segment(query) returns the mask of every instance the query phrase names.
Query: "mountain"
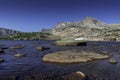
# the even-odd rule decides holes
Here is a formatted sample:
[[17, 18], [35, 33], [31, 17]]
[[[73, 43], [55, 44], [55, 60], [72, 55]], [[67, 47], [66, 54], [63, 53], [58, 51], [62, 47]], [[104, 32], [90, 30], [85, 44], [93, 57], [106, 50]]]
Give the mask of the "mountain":
[[87, 38], [89, 40], [104, 40], [112, 38], [118, 38], [120, 41], [120, 24], [106, 24], [103, 22], [94, 18], [87, 16], [86, 18], [80, 21], [70, 22], [63, 22], [59, 23], [54, 27], [50, 29], [45, 30], [45, 29], [41, 32], [46, 33], [50, 33], [57, 39], [73, 39], [81, 37]]
[[0, 36], [7, 36], [11, 34], [21, 33], [19, 32], [21, 31], [12, 30], [10, 29], [0, 28]]
[[73, 26], [86, 27], [97, 28], [104, 27], [106, 24], [94, 18], [87, 16], [84, 20], [80, 21], [72, 22], [62, 22], [57, 24], [54, 28], [58, 28], [63, 27]]

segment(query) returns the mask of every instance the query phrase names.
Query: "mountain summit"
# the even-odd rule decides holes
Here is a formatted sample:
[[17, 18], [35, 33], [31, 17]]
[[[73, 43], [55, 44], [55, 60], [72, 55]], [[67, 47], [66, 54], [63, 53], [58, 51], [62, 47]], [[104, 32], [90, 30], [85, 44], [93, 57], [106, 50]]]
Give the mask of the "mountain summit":
[[56, 39], [67, 39], [67, 40], [71, 39], [80, 38], [78, 37], [87, 38], [89, 40], [105, 40], [103, 39], [107, 40], [108, 38], [108, 40], [112, 38], [113, 36], [113, 38], [115, 37], [119, 38], [117, 39], [120, 40], [119, 36], [120, 34], [120, 24], [116, 25], [112, 25], [106, 24], [101, 21], [91, 17], [88, 16], [86, 17], [82, 20], [81, 21], [69, 22], [63, 22], [59, 23], [54, 27], [53, 28], [48, 30], [45, 30], [43, 31], [47, 33], [48, 32], [55, 36]]
[[75, 26], [84, 27], [97, 28], [101, 28], [105, 26], [106, 24], [102, 22], [101, 21], [91, 17], [87, 16], [86, 18], [81, 21], [71, 22], [62, 22], [57, 24], [54, 28], [59, 28], [71, 26]]
[[105, 23], [101, 22], [101, 21], [91, 17], [88, 16], [78, 24], [82, 25], [80, 26], [89, 27], [93, 28], [92, 27], [94, 28], [95, 27], [101, 27], [105, 26]]

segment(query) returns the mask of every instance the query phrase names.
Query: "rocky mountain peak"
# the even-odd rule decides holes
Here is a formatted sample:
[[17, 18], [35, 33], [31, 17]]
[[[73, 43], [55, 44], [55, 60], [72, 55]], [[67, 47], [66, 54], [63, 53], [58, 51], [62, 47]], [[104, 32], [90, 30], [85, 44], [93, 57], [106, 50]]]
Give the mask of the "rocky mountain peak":
[[105, 26], [105, 23], [101, 22], [101, 21], [91, 17], [87, 16], [85, 19], [80, 22], [81, 26], [94, 28], [95, 27], [101, 27]]
[[96, 19], [89, 16], [87, 16], [86, 15], [85, 20], [94, 20]]
[[101, 21], [91, 17], [87, 16], [86, 18], [80, 21], [70, 22], [63, 22], [59, 23], [54, 27], [52, 29], [65, 28], [71, 26], [84, 27], [97, 28], [103, 28], [106, 24], [102, 22]]

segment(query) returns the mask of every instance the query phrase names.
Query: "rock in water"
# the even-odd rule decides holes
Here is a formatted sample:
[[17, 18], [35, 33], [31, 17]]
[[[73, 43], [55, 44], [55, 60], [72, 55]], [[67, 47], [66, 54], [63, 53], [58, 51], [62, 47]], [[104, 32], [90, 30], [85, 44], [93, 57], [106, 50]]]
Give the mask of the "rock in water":
[[0, 54], [5, 53], [4, 50], [0, 49]]
[[66, 41], [62, 40], [64, 41], [57, 41], [56, 40], [55, 45], [60, 46], [86, 46], [87, 44], [87, 42], [85, 41], [81, 41], [69, 40], [64, 40]]
[[17, 45], [9, 48], [12, 49], [21, 49], [25, 47], [22, 45]]
[[73, 63], [84, 62], [88, 62], [94, 60], [105, 59], [110, 57], [106, 54], [101, 54], [93, 52], [82, 51], [74, 49], [72, 50], [60, 51], [48, 54], [44, 55], [43, 59], [42, 57], [43, 61], [48, 62], [63, 63]]
[[117, 62], [117, 60], [113, 58], [111, 58], [110, 60], [109, 58], [109, 63], [114, 64], [118, 63]]
[[80, 71], [75, 72], [64, 76], [63, 75], [64, 80], [87, 80], [87, 76], [83, 73]]
[[15, 54], [14, 56], [18, 58], [26, 57], [25, 56], [25, 54]]
[[0, 58], [0, 62], [4, 62], [4, 59]]
[[36, 47], [36, 50], [46, 50], [50, 48], [46, 47], [42, 47], [38, 46], [40, 47]]

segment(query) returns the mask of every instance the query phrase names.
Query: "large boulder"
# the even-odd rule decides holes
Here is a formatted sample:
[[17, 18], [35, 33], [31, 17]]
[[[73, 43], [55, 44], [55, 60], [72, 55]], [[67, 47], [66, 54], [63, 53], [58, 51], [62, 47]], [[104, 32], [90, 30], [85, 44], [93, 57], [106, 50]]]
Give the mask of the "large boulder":
[[83, 62], [88, 62], [94, 60], [105, 59], [110, 57], [106, 54], [101, 54], [93, 52], [82, 51], [73, 49], [73, 50], [60, 51], [48, 54], [44, 55], [44, 57], [42, 58], [44, 62], [48, 62], [63, 63], [77, 63], [80, 62], [78, 63]]

